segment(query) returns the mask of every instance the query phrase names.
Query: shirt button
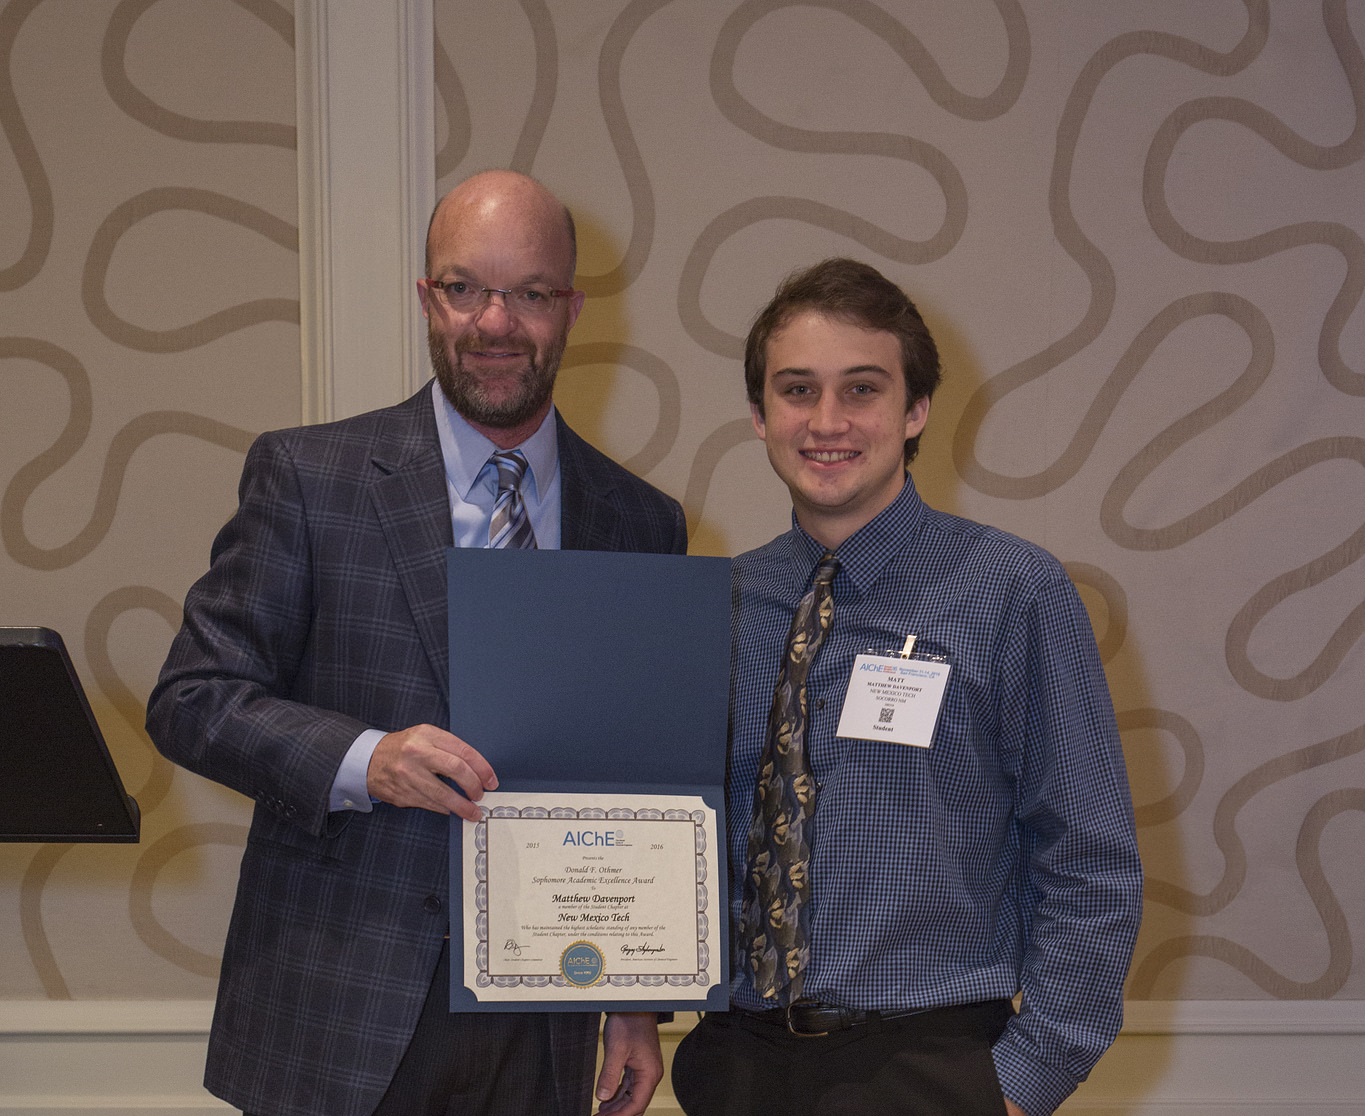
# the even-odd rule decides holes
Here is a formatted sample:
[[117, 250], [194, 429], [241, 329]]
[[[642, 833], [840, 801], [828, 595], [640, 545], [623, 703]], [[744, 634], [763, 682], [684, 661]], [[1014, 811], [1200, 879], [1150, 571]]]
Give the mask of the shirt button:
[[825, 705], [825, 700], [820, 698], [815, 701], [815, 708], [819, 710], [823, 709]]
[[436, 914], [442, 910], [442, 902], [436, 895], [429, 895], [423, 901], [423, 906], [426, 911]]
[[355, 803], [350, 799], [343, 799], [343, 806], [348, 809], [355, 809]]

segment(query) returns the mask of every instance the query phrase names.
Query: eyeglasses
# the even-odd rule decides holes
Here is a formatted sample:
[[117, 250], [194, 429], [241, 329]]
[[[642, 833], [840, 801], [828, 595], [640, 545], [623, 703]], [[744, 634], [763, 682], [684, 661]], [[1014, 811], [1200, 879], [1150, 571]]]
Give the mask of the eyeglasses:
[[511, 313], [530, 316], [542, 316], [550, 312], [558, 298], [567, 298], [576, 292], [572, 289], [558, 289], [540, 284], [526, 284], [507, 289], [484, 287], [466, 280], [457, 279], [445, 281], [423, 278], [418, 283], [429, 290], [450, 310], [463, 313], [475, 312], [483, 308], [494, 293], [503, 296], [505, 308]]

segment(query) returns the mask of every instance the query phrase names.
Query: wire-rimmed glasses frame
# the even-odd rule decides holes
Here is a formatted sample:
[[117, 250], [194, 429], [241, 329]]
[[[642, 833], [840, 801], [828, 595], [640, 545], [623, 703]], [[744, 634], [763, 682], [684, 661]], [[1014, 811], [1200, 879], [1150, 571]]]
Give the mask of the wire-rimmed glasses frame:
[[540, 316], [549, 313], [558, 299], [570, 297], [576, 293], [573, 288], [555, 288], [542, 284], [523, 284], [507, 289], [486, 287], [465, 279], [439, 280], [423, 278], [417, 282], [448, 309], [460, 313], [471, 313], [483, 310], [494, 293], [502, 296], [506, 310], [513, 313]]

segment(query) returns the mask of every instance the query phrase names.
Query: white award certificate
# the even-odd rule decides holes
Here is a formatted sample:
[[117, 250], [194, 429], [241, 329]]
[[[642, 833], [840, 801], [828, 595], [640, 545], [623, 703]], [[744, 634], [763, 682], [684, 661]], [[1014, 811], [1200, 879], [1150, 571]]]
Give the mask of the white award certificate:
[[721, 978], [718, 904], [726, 902], [718, 865], [716, 812], [698, 796], [595, 793], [486, 793], [480, 801], [482, 821], [462, 823], [463, 982], [480, 1002], [560, 1002], [702, 1000]]

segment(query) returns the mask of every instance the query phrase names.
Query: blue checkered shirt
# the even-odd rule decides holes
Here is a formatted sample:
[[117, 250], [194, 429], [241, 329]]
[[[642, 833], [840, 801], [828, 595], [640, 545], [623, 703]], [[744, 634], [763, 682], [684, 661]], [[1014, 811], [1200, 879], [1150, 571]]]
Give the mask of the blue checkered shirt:
[[[820, 793], [812, 828], [811, 960], [804, 982], [804, 997], [866, 1010], [904, 1011], [1022, 995], [1022, 1007], [992, 1051], [1004, 1093], [1035, 1116], [1053, 1111], [1087, 1074], [1120, 1029], [1123, 985], [1140, 919], [1142, 879], [1126, 773], [1108, 690], [1087, 614], [1060, 562], [1016, 536], [927, 508], [909, 479], [894, 503], [838, 548], [834, 626], [809, 676], [809, 756]], [[757, 763], [791, 618], [825, 548], [796, 528], [734, 561], [731, 744], [727, 800], [733, 926], [739, 915]], [[837, 723], [856, 654], [900, 650], [908, 633], [917, 636], [916, 652], [948, 658], [951, 674], [930, 749], [837, 737]], [[738, 951], [731, 996], [738, 1008], [764, 1009]]]

